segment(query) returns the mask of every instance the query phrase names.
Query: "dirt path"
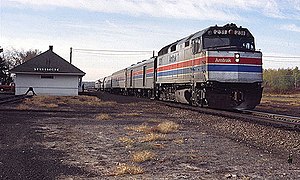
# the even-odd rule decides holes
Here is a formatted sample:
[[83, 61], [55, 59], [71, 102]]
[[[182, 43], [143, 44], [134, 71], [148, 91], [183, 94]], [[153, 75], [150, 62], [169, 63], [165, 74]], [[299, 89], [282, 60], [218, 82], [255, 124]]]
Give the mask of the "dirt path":
[[[274, 179], [300, 179], [299, 150], [299, 133], [286, 131], [254, 124], [183, 110], [165, 107], [148, 100], [103, 94], [99, 94], [102, 104], [95, 105], [90, 103], [71, 106], [61, 103], [57, 106], [52, 105], [51, 108], [31, 107], [27, 109], [22, 106], [21, 110], [11, 110], [20, 109], [20, 105], [2, 107], [0, 118], [0, 179], [126, 179], [130, 178], [141, 179]], [[288, 163], [288, 153], [293, 152], [293, 163]], [[168, 122], [167, 131], [162, 128]]]

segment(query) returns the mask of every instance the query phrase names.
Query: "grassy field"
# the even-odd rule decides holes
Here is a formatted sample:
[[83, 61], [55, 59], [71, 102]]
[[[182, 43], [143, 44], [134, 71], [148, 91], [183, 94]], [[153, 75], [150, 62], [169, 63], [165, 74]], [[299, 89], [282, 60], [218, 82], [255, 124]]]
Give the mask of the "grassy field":
[[278, 94], [264, 93], [262, 98], [261, 101], [260, 105], [255, 108], [258, 110], [260, 110], [273, 113], [279, 113], [283, 114], [290, 115], [300, 116], [300, 94]]
[[300, 106], [300, 94], [290, 94], [286, 95], [282, 94], [276, 94], [264, 93], [262, 99], [261, 103], [266, 103], [279, 104], [291, 106]]

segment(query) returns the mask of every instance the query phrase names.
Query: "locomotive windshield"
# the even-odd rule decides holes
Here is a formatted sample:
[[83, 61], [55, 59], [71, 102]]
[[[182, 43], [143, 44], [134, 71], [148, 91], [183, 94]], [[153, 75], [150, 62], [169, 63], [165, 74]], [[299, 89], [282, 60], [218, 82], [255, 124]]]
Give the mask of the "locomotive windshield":
[[254, 39], [252, 38], [242, 37], [236, 36], [230, 37], [230, 36], [225, 37], [215, 36], [210, 36], [208, 37], [204, 37], [203, 42], [203, 48], [206, 49], [241, 49], [246, 50], [255, 51], [254, 43]]
[[237, 28], [237, 26], [232, 24], [232, 25], [223, 26], [226, 28], [214, 27], [210, 28], [203, 36], [203, 48], [206, 49], [215, 49], [220, 50], [224, 49], [229, 50], [227, 49], [234, 50], [242, 50], [255, 51], [254, 40], [254, 38], [248, 30], [244, 28]]

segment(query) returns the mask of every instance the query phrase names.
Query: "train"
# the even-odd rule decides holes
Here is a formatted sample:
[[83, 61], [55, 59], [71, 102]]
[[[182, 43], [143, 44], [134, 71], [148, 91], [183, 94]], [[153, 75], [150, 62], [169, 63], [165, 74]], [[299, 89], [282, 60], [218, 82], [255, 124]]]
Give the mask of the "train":
[[262, 52], [255, 49], [255, 41], [254, 37], [248, 29], [241, 26], [239, 27], [233, 23], [222, 26], [212, 26], [176, 41], [162, 48], [157, 55], [127, 67], [97, 81], [97, 88], [109, 92], [119, 94], [136, 96], [188, 104], [195, 106], [205, 107], [218, 109], [237, 110], [254, 109], [261, 101], [263, 87], [262, 86], [263, 77], [262, 62]]

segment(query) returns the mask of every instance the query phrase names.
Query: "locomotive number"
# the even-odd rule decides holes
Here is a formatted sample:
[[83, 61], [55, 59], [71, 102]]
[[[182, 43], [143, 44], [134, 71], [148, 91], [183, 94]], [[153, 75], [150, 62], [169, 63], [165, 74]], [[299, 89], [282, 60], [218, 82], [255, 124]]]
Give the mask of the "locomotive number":
[[169, 63], [172, 63], [177, 61], [178, 54], [172, 54], [174, 55], [170, 55], [169, 58]]

